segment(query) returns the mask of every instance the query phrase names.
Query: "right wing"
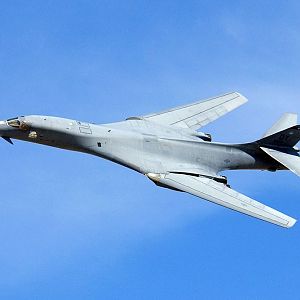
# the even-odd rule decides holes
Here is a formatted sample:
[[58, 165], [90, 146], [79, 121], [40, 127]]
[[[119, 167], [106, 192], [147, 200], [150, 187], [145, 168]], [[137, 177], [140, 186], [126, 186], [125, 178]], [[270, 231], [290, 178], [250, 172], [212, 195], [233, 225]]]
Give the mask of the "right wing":
[[233, 110], [240, 106], [248, 101], [245, 97], [238, 93], [235, 92], [202, 101], [179, 107], [174, 108], [167, 111], [157, 113], [141, 117], [141, 118], [169, 126], [175, 126], [183, 128], [190, 128], [196, 130], [213, 121]]
[[296, 220], [286, 215], [237, 192], [228, 187], [222, 183], [219, 183], [211, 179], [204, 177], [198, 177], [171, 173], [169, 174], [148, 174], [148, 177], [159, 185], [173, 189], [185, 192], [226, 207], [254, 217], [286, 228], [292, 227], [296, 222]]

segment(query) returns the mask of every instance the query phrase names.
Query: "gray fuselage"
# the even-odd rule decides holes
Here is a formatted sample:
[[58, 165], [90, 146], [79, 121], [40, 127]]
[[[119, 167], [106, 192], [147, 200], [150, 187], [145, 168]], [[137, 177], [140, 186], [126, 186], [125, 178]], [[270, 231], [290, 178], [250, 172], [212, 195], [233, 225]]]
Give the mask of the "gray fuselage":
[[285, 168], [262, 151], [253, 143], [232, 145], [204, 141], [187, 130], [162, 125], [141, 119], [134, 119], [116, 123], [99, 125], [62, 118], [43, 116], [29, 116], [18, 118], [19, 122], [26, 125], [23, 129], [12, 127], [5, 121], [0, 122], [0, 136], [51, 146], [64, 149], [82, 152], [98, 156], [120, 164], [144, 174], [153, 173], [166, 173], [171, 172], [215, 176], [221, 171], [239, 169], [257, 169], [274, 171]]

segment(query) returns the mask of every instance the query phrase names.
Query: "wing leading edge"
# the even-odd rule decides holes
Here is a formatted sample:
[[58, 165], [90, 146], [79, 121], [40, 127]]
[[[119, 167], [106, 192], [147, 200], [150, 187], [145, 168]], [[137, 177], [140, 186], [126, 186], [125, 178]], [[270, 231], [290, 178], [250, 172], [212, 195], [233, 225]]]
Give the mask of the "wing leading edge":
[[296, 222], [296, 220], [280, 212], [269, 207], [235, 191], [223, 184], [208, 178], [177, 174], [149, 174], [148, 176], [151, 180], [155, 181], [164, 186], [185, 192], [226, 207], [268, 222], [287, 228], [292, 227]]
[[242, 105], [248, 101], [245, 97], [238, 93], [234, 92], [213, 98], [183, 106], [174, 108], [166, 111], [144, 116], [141, 118], [165, 125], [171, 126], [175, 126], [183, 128], [188, 128], [196, 130], [213, 121]]

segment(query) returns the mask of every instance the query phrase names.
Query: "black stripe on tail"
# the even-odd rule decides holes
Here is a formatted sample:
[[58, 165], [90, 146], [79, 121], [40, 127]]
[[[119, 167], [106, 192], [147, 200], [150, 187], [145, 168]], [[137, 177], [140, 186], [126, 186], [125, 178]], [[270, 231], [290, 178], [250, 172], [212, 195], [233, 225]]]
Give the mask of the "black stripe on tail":
[[269, 136], [257, 141], [258, 144], [263, 147], [267, 147], [274, 148], [272, 147], [287, 148], [291, 148], [293, 147], [299, 142], [300, 138], [300, 125], [295, 125], [297, 126], [294, 126]]

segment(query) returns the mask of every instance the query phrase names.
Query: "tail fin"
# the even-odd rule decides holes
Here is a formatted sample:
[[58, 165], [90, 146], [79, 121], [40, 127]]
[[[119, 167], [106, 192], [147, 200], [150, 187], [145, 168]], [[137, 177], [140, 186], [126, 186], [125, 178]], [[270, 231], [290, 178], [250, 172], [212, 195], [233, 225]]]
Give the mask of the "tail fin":
[[264, 136], [261, 140], [257, 141], [260, 146], [268, 148], [268, 147], [273, 148], [292, 148], [299, 142], [300, 138], [300, 125], [297, 125], [297, 115], [293, 114], [285, 113], [280, 119], [280, 120], [275, 123], [271, 128]]
[[260, 146], [274, 148], [292, 148], [299, 142], [300, 138], [300, 125], [297, 125], [284, 130], [283, 130], [262, 139], [256, 142], [260, 144]]
[[263, 137], [267, 137], [284, 130], [297, 125], [297, 121], [298, 117], [297, 114], [287, 113], [286, 113], [269, 129]]
[[257, 143], [262, 150], [274, 159], [279, 162], [284, 166], [289, 169], [297, 175], [300, 176], [300, 161], [299, 150], [294, 147], [300, 140], [300, 125], [297, 125], [297, 114], [287, 114], [289, 113], [283, 115], [279, 121], [275, 123], [271, 129], [266, 133], [262, 139], [257, 141]]

